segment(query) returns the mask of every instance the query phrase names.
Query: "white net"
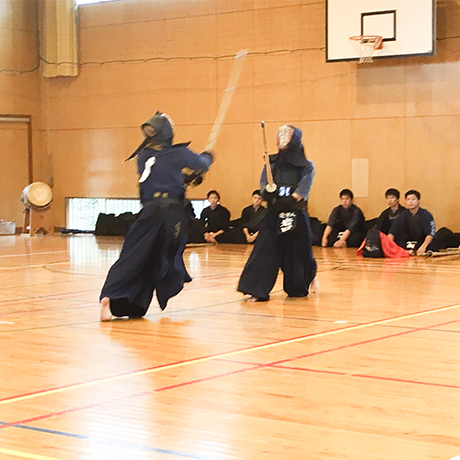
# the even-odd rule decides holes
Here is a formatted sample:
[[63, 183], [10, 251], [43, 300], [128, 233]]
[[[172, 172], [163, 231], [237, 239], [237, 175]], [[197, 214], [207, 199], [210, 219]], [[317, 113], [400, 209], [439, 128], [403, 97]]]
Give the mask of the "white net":
[[382, 48], [382, 37], [378, 36], [355, 36], [350, 38], [350, 40], [354, 41], [357, 45], [359, 49], [359, 63], [369, 63], [373, 62], [374, 50]]
[[361, 63], [368, 63], [373, 62], [374, 44], [370, 42], [361, 42], [360, 47], [360, 57], [358, 62]]

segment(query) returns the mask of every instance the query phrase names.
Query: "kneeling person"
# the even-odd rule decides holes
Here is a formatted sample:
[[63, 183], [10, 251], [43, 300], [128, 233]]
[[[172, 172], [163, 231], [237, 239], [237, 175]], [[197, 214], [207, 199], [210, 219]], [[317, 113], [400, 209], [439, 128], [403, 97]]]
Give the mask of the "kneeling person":
[[406, 192], [405, 196], [407, 209], [401, 214], [397, 218], [392, 224], [388, 237], [405, 249], [413, 250], [418, 254], [423, 254], [429, 250], [436, 251], [439, 249], [435, 236], [436, 231], [435, 224], [432, 214], [425, 209], [420, 207], [420, 192], [412, 189]]
[[252, 205], [247, 206], [242, 210], [241, 217], [233, 221], [230, 221], [230, 226], [229, 230], [220, 235], [216, 239], [218, 243], [234, 243], [238, 244], [253, 243], [256, 239], [258, 235], [258, 225], [266, 213], [266, 209], [262, 204], [263, 199], [260, 190], [254, 190], [252, 194]]
[[212, 190], [207, 193], [207, 199], [211, 205], [202, 210], [200, 220], [203, 225], [205, 230], [204, 235], [205, 242], [211, 242], [215, 243], [217, 242], [216, 238], [223, 234], [229, 228], [230, 214], [227, 208], [223, 207], [220, 203], [220, 195], [216, 190]]
[[385, 197], [387, 200], [389, 207], [382, 212], [378, 218], [377, 225], [377, 229], [383, 233], [388, 234], [390, 230], [392, 224], [396, 219], [406, 208], [401, 205], [399, 201], [400, 197], [400, 193], [397, 189], [391, 188], [385, 192]]
[[341, 204], [332, 210], [322, 237], [322, 247], [329, 247], [339, 248], [348, 247], [359, 247], [365, 237], [365, 220], [364, 215], [360, 208], [353, 203], [354, 196], [352, 191], [348, 189], [343, 189], [339, 194]]

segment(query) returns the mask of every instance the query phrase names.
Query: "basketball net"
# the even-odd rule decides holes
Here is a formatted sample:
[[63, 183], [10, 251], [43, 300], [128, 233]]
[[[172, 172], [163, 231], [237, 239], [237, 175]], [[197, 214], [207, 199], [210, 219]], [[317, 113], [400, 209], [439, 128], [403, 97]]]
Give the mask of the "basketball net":
[[353, 36], [349, 38], [358, 44], [359, 48], [360, 55], [358, 63], [368, 63], [373, 62], [373, 57], [374, 51], [378, 49], [382, 49], [383, 41], [383, 36], [362, 35], [360, 36]]

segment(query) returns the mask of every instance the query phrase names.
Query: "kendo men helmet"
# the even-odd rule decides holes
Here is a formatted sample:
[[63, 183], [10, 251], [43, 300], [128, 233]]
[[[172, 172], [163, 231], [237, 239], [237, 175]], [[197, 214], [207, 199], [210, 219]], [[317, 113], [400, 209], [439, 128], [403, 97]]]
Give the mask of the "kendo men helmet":
[[294, 132], [294, 128], [292, 126], [288, 125], [283, 125], [278, 129], [277, 138], [277, 144], [279, 149], [282, 150], [286, 149], [290, 142], [292, 138]]
[[167, 114], [157, 111], [154, 116], [141, 125], [141, 128], [145, 136], [151, 143], [155, 144], [159, 144], [163, 147], [172, 145], [174, 134], [174, 124], [171, 118]]

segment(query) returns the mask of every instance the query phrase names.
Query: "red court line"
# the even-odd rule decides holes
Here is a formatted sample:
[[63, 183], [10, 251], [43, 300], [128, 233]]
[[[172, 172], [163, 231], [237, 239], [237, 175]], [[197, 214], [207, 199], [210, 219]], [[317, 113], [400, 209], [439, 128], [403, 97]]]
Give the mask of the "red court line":
[[[280, 367], [287, 368], [289, 367], [279, 366], [280, 364], [327, 353], [375, 342], [413, 333], [431, 329], [440, 326], [460, 322], [460, 319], [459, 319], [449, 321], [428, 326], [412, 329], [388, 335], [365, 340], [364, 341], [356, 342], [331, 348], [301, 355], [295, 357], [264, 364], [264, 366], [271, 367]], [[235, 363], [246, 364], [257, 366], [259, 363], [241, 361], [224, 359], [219, 359], [219, 361], [226, 361]], [[299, 368], [301, 371], [303, 368]]]
[[211, 376], [205, 377], [198, 379], [187, 381], [172, 385], [159, 388], [161, 389], [155, 389], [154, 392], [159, 392], [168, 390], [178, 388], [192, 384], [205, 382], [208, 381], [223, 377], [227, 377], [233, 375], [265, 367], [265, 365], [261, 364], [241, 369], [220, 374], [216, 374]]
[[309, 372], [318, 373], [337, 375], [345, 376], [350, 375], [346, 372], [340, 371], [322, 370], [309, 368], [290, 366], [285, 366], [273, 365], [269, 364], [271, 365], [267, 365], [267, 367], [290, 370], [296, 370]]
[[[204, 382], [245, 372], [260, 369], [267, 368], [286, 369], [309, 372], [347, 376], [358, 378], [378, 379], [403, 383], [409, 383], [444, 387], [457, 389], [459, 386], [443, 384], [439, 384], [432, 382], [427, 382], [406, 380], [387, 377], [372, 376], [363, 374], [349, 374], [345, 372], [296, 367], [282, 366], [278, 365], [276, 361], [271, 363], [251, 363], [249, 367], [233, 371], [217, 374], [199, 379], [187, 381], [176, 384], [158, 388], [148, 392], [144, 392], [124, 397], [123, 400], [146, 395], [156, 392], [160, 392]], [[83, 410], [94, 407], [101, 406], [117, 401], [120, 402], [120, 398], [116, 398], [93, 404], [70, 409], [63, 411], [47, 414], [28, 419], [13, 422], [4, 425], [0, 425], [0, 429], [28, 423]], [[364, 341], [353, 343], [339, 347], [335, 347], [306, 355], [301, 355], [284, 361], [292, 361], [306, 357], [335, 351], [377, 341], [395, 337], [404, 334], [417, 332], [430, 329], [439, 325], [439, 324], [428, 326], [385, 336]], [[240, 361], [220, 359], [219, 361], [226, 361], [241, 364], [249, 364], [249, 363]], [[447, 323], [459, 322], [460, 320], [454, 320]]]
[[286, 366], [273, 365], [269, 367], [280, 369], [295, 370], [301, 371], [312, 372], [317, 372], [334, 374], [347, 376], [357, 378], [363, 378], [388, 381], [394, 382], [414, 384], [447, 388], [460, 389], [460, 385], [442, 384], [443, 383], [420, 381], [418, 380], [402, 379], [391, 377], [378, 376], [363, 374], [350, 374], [345, 372], [325, 371], [316, 370], [308, 368]]
[[183, 382], [176, 384], [158, 388], [150, 391], [129, 395], [121, 399], [119, 397], [110, 399], [105, 401], [84, 406], [77, 407], [57, 412], [42, 415], [27, 419], [8, 423], [9, 424], [0, 425], [0, 430], [6, 428], [18, 425], [23, 425], [32, 422], [52, 418], [71, 413], [105, 405], [136, 397], [145, 396], [152, 393], [165, 391], [185, 386], [208, 381], [241, 373], [264, 367], [266, 365], [256, 365], [250, 367], [223, 373], [188, 381]]
[[404, 331], [386, 336], [370, 339], [350, 344], [340, 346], [329, 349], [298, 356], [298, 357], [281, 360], [271, 363], [271, 366], [307, 357], [314, 356], [330, 352], [335, 351], [341, 350], [347, 348], [361, 345], [375, 342], [389, 338], [392, 338], [413, 333], [431, 329], [435, 327], [441, 326], [458, 322], [460, 322], [460, 319], [457, 319], [429, 326]]
[[[406, 319], [430, 313], [437, 312], [459, 307], [459, 304], [452, 305], [425, 310], [411, 314], [399, 315], [381, 320], [376, 320], [369, 322], [330, 330], [276, 341], [254, 346], [241, 348], [236, 350], [208, 355], [201, 357], [150, 367], [135, 371], [120, 374], [110, 377], [106, 377], [89, 381], [71, 384], [59, 387], [55, 387], [50, 389], [43, 389], [24, 394], [12, 396], [0, 399], [0, 405], [11, 401], [29, 399], [35, 396], [43, 395], [55, 392], [61, 392], [67, 389], [83, 387], [136, 375], [146, 374], [157, 370], [168, 369], [185, 365], [190, 364], [198, 363], [218, 358], [272, 347], [277, 345], [288, 344], [312, 338], [324, 336], [342, 332], [350, 331], [374, 325], [378, 325], [398, 319]], [[408, 331], [404, 331], [393, 336], [402, 335], [420, 330], [447, 324], [460, 320], [454, 320], [425, 328]], [[278, 364], [291, 361], [293, 359], [287, 359], [278, 361], [272, 364]], [[318, 352], [314, 354], [320, 354], [324, 352]]]
[[460, 389], [460, 385], [442, 384], [443, 383], [429, 382], [420, 381], [405, 379], [401, 379], [389, 377], [379, 376], [375, 376], [363, 374], [351, 374], [352, 377], [356, 377], [363, 378], [380, 380], [397, 382], [402, 383], [406, 383], [422, 385], [441, 387], [447, 388]]
[[11, 422], [0, 426], [0, 430], [5, 428], [12, 427], [16, 425], [22, 425], [33, 422], [51, 418], [70, 413], [88, 409], [102, 405], [99, 403], [95, 403], [93, 404], [87, 405], [52, 413], [42, 415], [26, 419], [20, 420], [22, 421]]

